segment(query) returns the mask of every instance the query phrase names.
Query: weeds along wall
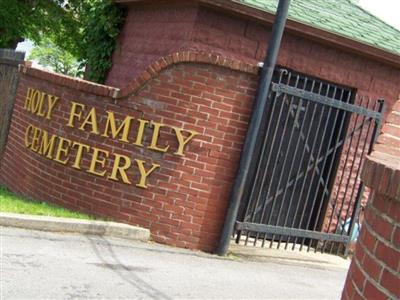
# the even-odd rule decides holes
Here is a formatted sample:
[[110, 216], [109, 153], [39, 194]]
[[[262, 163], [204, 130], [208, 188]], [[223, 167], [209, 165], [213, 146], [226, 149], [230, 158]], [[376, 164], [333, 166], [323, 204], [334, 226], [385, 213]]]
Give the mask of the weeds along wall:
[[21, 75], [6, 149], [1, 164], [1, 183], [13, 191], [28, 197], [47, 201], [72, 209], [149, 228], [155, 241], [183, 247], [213, 251], [217, 243], [223, 222], [229, 194], [236, 170], [255, 91], [257, 68], [220, 57], [184, 52], [158, 60], [124, 90], [120, 90], [46, 72], [20, 65]]

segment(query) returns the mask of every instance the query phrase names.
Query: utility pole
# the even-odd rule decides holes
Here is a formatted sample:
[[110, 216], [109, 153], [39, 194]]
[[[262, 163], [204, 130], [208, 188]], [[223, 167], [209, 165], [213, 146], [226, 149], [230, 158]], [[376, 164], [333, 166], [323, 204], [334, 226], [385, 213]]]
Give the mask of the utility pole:
[[225, 255], [228, 251], [230, 240], [232, 235], [240, 204], [241, 199], [243, 199], [245, 189], [252, 160], [255, 153], [257, 134], [261, 131], [262, 119], [265, 109], [274, 70], [288, 13], [290, 0], [279, 0], [276, 16], [272, 30], [272, 34], [269, 42], [267, 54], [265, 58], [260, 80], [259, 86], [252, 113], [240, 161], [239, 170], [237, 175], [231, 192], [230, 201], [219, 245], [217, 251], [217, 255]]

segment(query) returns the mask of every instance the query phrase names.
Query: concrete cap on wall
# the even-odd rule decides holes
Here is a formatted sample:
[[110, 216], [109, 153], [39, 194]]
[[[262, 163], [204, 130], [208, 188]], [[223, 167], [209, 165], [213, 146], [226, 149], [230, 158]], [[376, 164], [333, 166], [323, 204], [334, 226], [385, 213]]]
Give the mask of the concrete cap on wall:
[[0, 63], [4, 64], [13, 65], [17, 65], [22, 62], [24, 61], [25, 56], [25, 52], [15, 51], [12, 49], [8, 49], [0, 48]]

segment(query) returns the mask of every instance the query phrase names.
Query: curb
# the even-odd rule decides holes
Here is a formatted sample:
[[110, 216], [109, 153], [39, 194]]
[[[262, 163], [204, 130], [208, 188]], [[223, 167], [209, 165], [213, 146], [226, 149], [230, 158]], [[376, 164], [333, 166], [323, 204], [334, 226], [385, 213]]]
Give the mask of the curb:
[[132, 240], [137, 240], [147, 242], [150, 238], [150, 230], [139, 227], [121, 223], [101, 221], [64, 218], [31, 215], [27, 215], [10, 213], [0, 213], [0, 226], [15, 227], [36, 230], [56, 232], [65, 232], [106, 236], [114, 237]]
[[345, 258], [335, 255], [311, 251], [309, 252], [305, 250], [301, 251], [284, 250], [273, 248], [262, 248], [238, 245], [231, 242], [229, 249], [229, 252], [236, 257], [250, 261], [261, 261], [268, 262], [291, 265], [296, 265], [306, 267], [329, 268], [333, 268], [348, 269], [350, 265], [351, 259]]

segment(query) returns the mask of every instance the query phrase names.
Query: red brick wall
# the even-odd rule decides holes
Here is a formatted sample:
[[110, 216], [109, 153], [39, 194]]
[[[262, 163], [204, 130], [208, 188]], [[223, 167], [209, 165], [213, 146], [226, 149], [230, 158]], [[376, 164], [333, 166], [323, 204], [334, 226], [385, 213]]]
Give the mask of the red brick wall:
[[119, 42], [117, 48], [113, 54], [113, 64], [105, 84], [122, 88], [139, 75], [152, 63], [158, 59], [183, 49], [188, 48], [186, 46], [191, 37], [197, 10], [196, 5], [188, 5], [146, 6], [132, 7], [128, 10], [124, 26], [119, 36]]
[[341, 299], [400, 299], [400, 293], [400, 185], [400, 101], [398, 101], [389, 115], [382, 134], [379, 138], [379, 142], [375, 147], [375, 151], [369, 156], [363, 169], [362, 179], [366, 185], [372, 189], [373, 195], [366, 209], [365, 218], [362, 226], [361, 235], [357, 243], [355, 254], [353, 258]]
[[[32, 198], [47, 201], [73, 209], [149, 228], [155, 241], [178, 246], [212, 251], [217, 243], [223, 222], [229, 194], [235, 174], [255, 90], [257, 68], [221, 58], [182, 53], [178, 56], [170, 56], [155, 63], [133, 84], [118, 95], [119, 90], [24, 67], [19, 86], [6, 150], [1, 165], [1, 182], [13, 191]], [[148, 189], [143, 189], [118, 181], [113, 181], [87, 172], [91, 159], [91, 155], [82, 156], [82, 170], [73, 169], [71, 165], [76, 156], [76, 148], [69, 152], [70, 161], [65, 165], [46, 158], [24, 147], [24, 135], [29, 124], [39, 127], [49, 133], [107, 151], [159, 164], [160, 168], [148, 177]], [[99, 129], [104, 127], [106, 109], [114, 112], [120, 122], [126, 115], [199, 132], [199, 134], [187, 145], [184, 157], [173, 155], [171, 151], [164, 153], [149, 150], [66, 126], [71, 108], [71, 101], [82, 103], [89, 109], [95, 107], [99, 117]], [[37, 89], [60, 98], [50, 120], [33, 115], [23, 108], [28, 88]], [[162, 129], [158, 142], [159, 147], [169, 144], [171, 149], [176, 149], [177, 142], [170, 130]], [[138, 169], [132, 168], [126, 172], [133, 182], [138, 181]], [[144, 136], [144, 145], [148, 146], [152, 136], [152, 129], [146, 129]], [[104, 169], [110, 172], [114, 160], [111, 155]], [[214, 64], [209, 63], [214, 60], [219, 60]], [[179, 61], [188, 61], [184, 63], [173, 63]]]
[[[118, 48], [113, 57], [113, 65], [106, 82], [111, 85], [119, 87], [124, 87], [147, 67], [152, 61], [179, 50], [195, 50], [201, 52], [218, 54], [252, 64], [262, 61], [265, 55], [270, 30], [269, 26], [260, 24], [255, 21], [234, 16], [222, 11], [215, 11], [211, 8], [200, 6], [190, 6], [179, 3], [163, 5], [140, 5], [133, 5], [127, 8], [128, 14], [123, 30], [119, 39]], [[390, 108], [400, 92], [400, 70], [376, 61], [371, 60], [360, 55], [346, 52], [331, 45], [324, 45], [312, 40], [285, 32], [278, 60], [279, 65], [320, 78], [357, 89], [359, 94], [367, 95], [373, 98], [385, 98]]]
[[[138, 72], [144, 70], [151, 60], [179, 50], [186, 49], [223, 56], [254, 65], [265, 57], [271, 27], [258, 23], [253, 20], [199, 5], [188, 6], [177, 1], [172, 4], [154, 7], [154, 5], [132, 5], [127, 8], [128, 16], [119, 40], [119, 51], [114, 52], [113, 61], [114, 65], [107, 78], [107, 83], [123, 88], [127, 83], [134, 79]], [[373, 102], [380, 98], [385, 100], [388, 107], [393, 106], [393, 101], [400, 93], [400, 70], [373, 60], [366, 58], [359, 54], [350, 53], [332, 46], [319, 43], [304, 36], [296, 36], [289, 32], [285, 32], [278, 59], [278, 65], [319, 78], [356, 89], [358, 96], [356, 102], [358, 104], [367, 97], [371, 98]], [[344, 182], [350, 181], [349, 187], [350, 192], [354, 184], [358, 186], [360, 180], [347, 179], [353, 175], [350, 171], [352, 164], [351, 160], [345, 163], [343, 157], [338, 173], [345, 172]], [[333, 189], [333, 199], [339, 191], [338, 207], [343, 207], [345, 216], [350, 199], [350, 195], [345, 195], [343, 190]], [[337, 220], [334, 216], [331, 226], [327, 224], [332, 213], [332, 206], [328, 206], [324, 231], [335, 231]], [[163, 37], [161, 32], [164, 25], [172, 31]], [[357, 170], [361, 154], [358, 154], [352, 171]], [[365, 204], [368, 194], [366, 193], [362, 203]], [[352, 207], [347, 215], [351, 216]], [[134, 61], [135, 67], [130, 66]], [[147, 59], [141, 59], [145, 55]], [[350, 147], [355, 148], [355, 144]]]
[[[108, 75], [107, 84], [122, 88], [121, 90], [80, 81], [27, 68], [21, 80], [7, 150], [2, 165], [1, 181], [14, 191], [76, 209], [150, 228], [154, 240], [184, 247], [212, 250], [218, 241], [233, 178], [236, 174], [236, 169], [258, 79], [256, 63], [264, 57], [269, 27], [201, 6], [177, 4], [162, 6], [131, 6], [125, 26], [119, 38], [119, 46], [113, 56], [113, 66]], [[278, 63], [294, 70], [358, 89], [359, 94], [375, 98], [382, 97], [389, 101], [397, 96], [400, 90], [400, 70], [300, 37], [285, 33]], [[23, 134], [29, 122], [63, 137], [84, 142], [102, 149], [149, 160], [162, 166], [149, 177], [149, 189], [144, 190], [131, 185], [115, 182], [48, 160], [26, 148], [23, 143]], [[159, 153], [90, 134], [65, 126], [71, 100], [95, 107], [100, 114], [112, 109], [121, 119], [127, 115], [200, 132], [189, 145], [185, 157], [176, 157], [169, 152]], [[53, 120], [49, 122], [28, 114], [22, 108], [28, 87], [36, 87], [61, 99]], [[160, 143], [168, 142], [176, 148], [176, 142], [170, 132], [164, 132]], [[152, 132], [147, 132], [146, 143], [150, 142]], [[138, 178], [137, 170], [132, 170], [131, 176]], [[107, 169], [111, 168], [113, 161], [109, 159]]]

